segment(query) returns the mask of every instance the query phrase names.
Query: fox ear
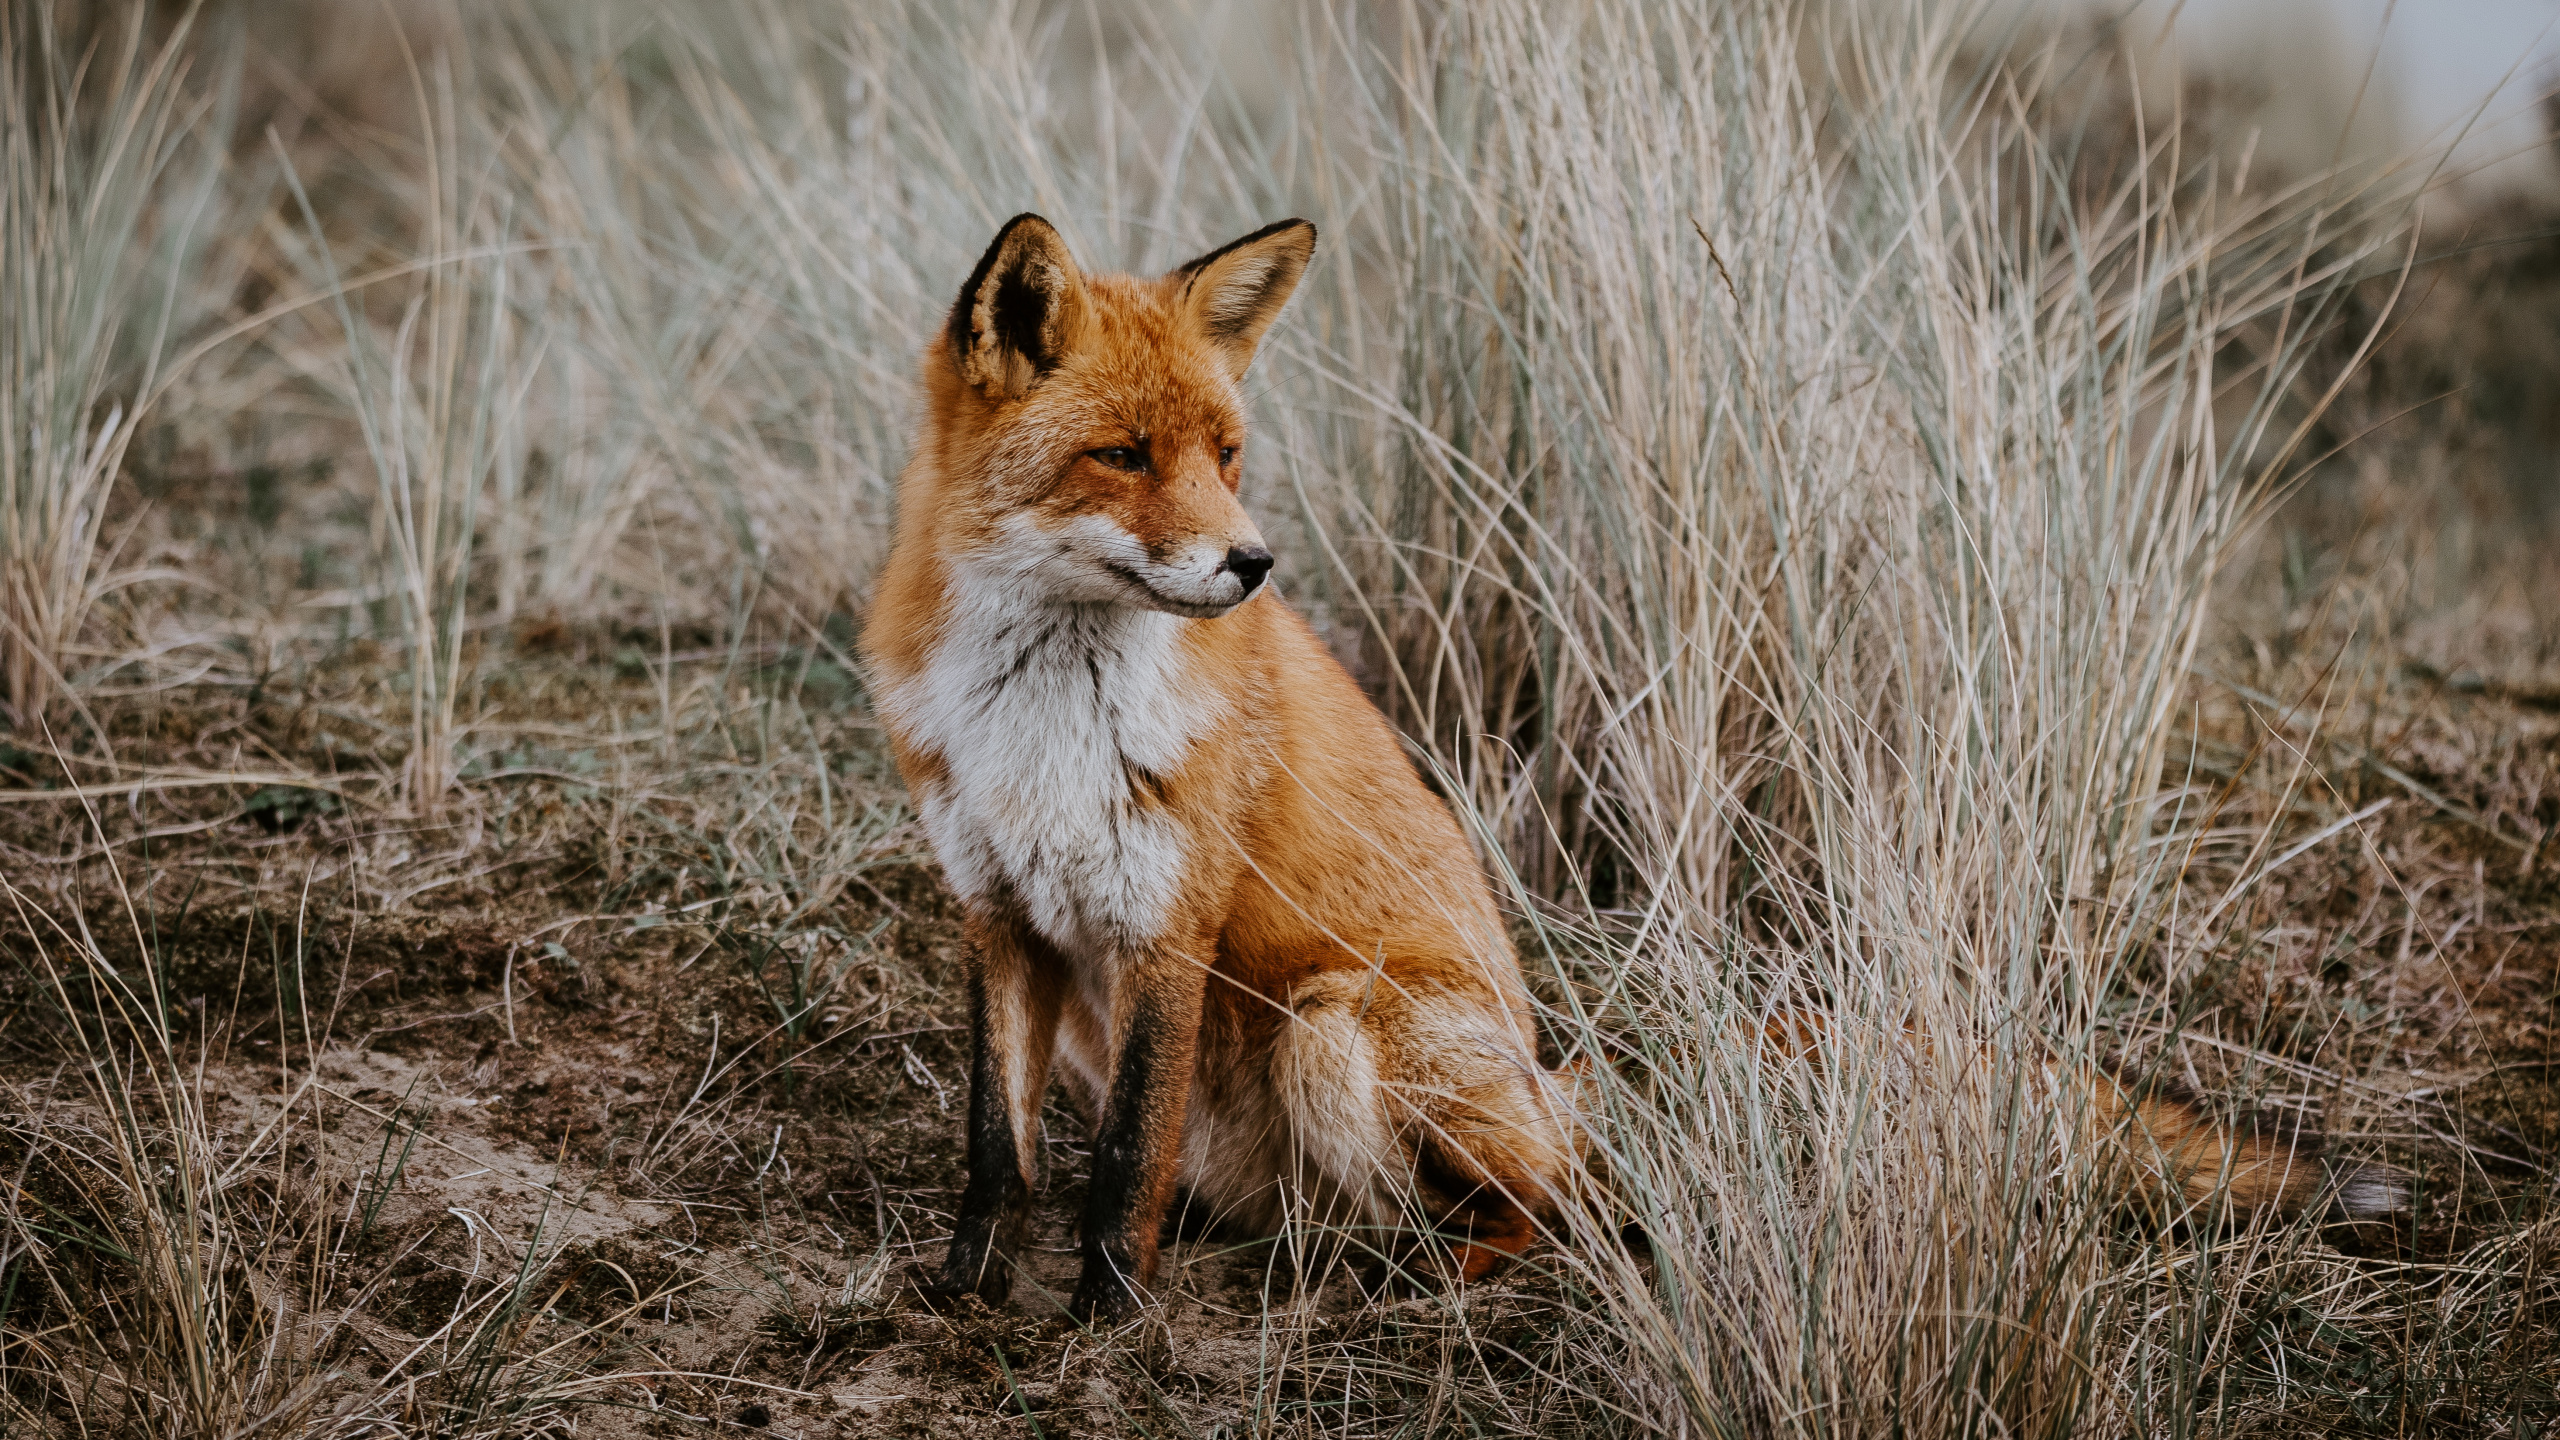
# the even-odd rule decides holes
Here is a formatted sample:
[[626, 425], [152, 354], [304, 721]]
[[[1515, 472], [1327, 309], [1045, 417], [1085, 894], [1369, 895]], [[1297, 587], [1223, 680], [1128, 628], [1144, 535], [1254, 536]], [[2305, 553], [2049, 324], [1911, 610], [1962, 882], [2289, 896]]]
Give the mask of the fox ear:
[[1042, 216], [1026, 213], [1012, 218], [999, 232], [965, 284], [949, 317], [947, 335], [962, 379], [999, 396], [1019, 397], [1057, 366], [1073, 342], [1083, 314], [1084, 292], [1080, 272], [1059, 233]]
[[1311, 259], [1316, 241], [1316, 227], [1301, 218], [1274, 223], [1192, 261], [1173, 272], [1184, 281], [1183, 304], [1206, 335], [1226, 354], [1232, 375], [1240, 381], [1249, 366], [1260, 341], [1284, 307]]

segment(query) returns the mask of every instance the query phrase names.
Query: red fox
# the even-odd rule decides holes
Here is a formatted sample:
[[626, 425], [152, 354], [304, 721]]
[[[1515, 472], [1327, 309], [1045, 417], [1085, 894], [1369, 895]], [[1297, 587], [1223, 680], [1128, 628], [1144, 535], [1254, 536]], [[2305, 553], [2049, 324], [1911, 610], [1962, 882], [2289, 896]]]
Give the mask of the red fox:
[[[894, 752], [935, 853], [966, 911], [973, 1038], [966, 1185], [938, 1291], [1002, 1302], [1028, 1228], [1039, 1112], [1056, 1057], [1096, 1123], [1073, 1314], [1112, 1320], [1144, 1302], [1175, 1187], [1230, 1228], [1271, 1234], [1291, 1211], [1429, 1237], [1412, 1253], [1444, 1279], [1472, 1280], [1528, 1246], [1566, 1195], [1578, 1160], [1564, 1084], [1541, 1068], [1521, 970], [1484, 872], [1452, 815], [1424, 784], [1390, 728], [1304, 620], [1266, 584], [1275, 559], [1237, 498], [1247, 440], [1243, 377], [1313, 256], [1316, 229], [1301, 219], [1272, 224], [1155, 279], [1083, 273], [1050, 223], [1028, 213], [1006, 223], [977, 265], [922, 363], [925, 420], [899, 489], [895, 541], [860, 642]], [[2302, 1203], [2317, 1179], [2283, 1152], [2223, 1132], [2179, 1100], [2135, 1100], [2109, 1082], [2097, 1108], [2138, 1111], [2179, 1183], [2230, 1181], [2246, 1203]]]

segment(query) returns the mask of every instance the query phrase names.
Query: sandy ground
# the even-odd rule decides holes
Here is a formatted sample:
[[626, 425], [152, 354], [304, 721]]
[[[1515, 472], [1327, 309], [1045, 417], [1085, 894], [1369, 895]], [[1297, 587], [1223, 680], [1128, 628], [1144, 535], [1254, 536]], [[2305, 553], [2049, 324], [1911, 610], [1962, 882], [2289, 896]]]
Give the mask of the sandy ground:
[[[1059, 1318], [1083, 1187], [1082, 1120], [1053, 1097], [1032, 1272], [1005, 1309], [927, 1306], [914, 1283], [939, 1256], [958, 1192], [966, 1074], [957, 914], [902, 816], [857, 703], [844, 702], [816, 748], [837, 747], [822, 805], [768, 753], [607, 787], [587, 780], [614, 752], [568, 726], [500, 753], [522, 776], [479, 782], [466, 807], [430, 826], [348, 803], [280, 817], [237, 791], [196, 791], [98, 807], [21, 804], [0, 811], [29, 908], [13, 924], [0, 1020], [0, 1074], [25, 1120], [9, 1137], [28, 1195], [75, 1207], [69, 1154], [104, 1147], [102, 1117], [46, 967], [76, 951], [50, 924], [84, 918], [107, 964], [162, 980], [179, 1082], [201, 1097], [216, 1165], [260, 1179], [230, 1223], [268, 1245], [238, 1271], [263, 1320], [242, 1332], [327, 1374], [328, 1406], [381, 1406], [384, 1377], [421, 1376], [395, 1404], [475, 1416], [469, 1434], [674, 1435], [735, 1426], [780, 1435], [1210, 1434], [1278, 1425], [1345, 1433], [1567, 1430], [1597, 1417], [1571, 1380], [1577, 1319], [1564, 1285], [1536, 1261], [1466, 1294], [1370, 1304], [1342, 1274], [1302, 1289], [1272, 1247], [1191, 1238], [1169, 1246], [1162, 1307], [1112, 1334], [1086, 1333]], [[2560, 720], [2532, 703], [2459, 695], [2391, 741], [2392, 767], [2460, 812], [2415, 801], [2398, 782], [2374, 780], [2375, 826], [2309, 852], [2268, 889], [2260, 955], [2220, 972], [2197, 1009], [2206, 1022], [2315, 1069], [2347, 1054], [2391, 1053], [2387, 1093], [2336, 1097], [2332, 1117], [2361, 1115], [2354, 1144], [2413, 1167], [2428, 1184], [2411, 1224], [2328, 1236], [2326, 1253], [2383, 1279], [2546, 1235], [2549, 1158], [2560, 1145], [2560, 857], [2521, 852], [2511, 837], [2560, 809]], [[235, 698], [131, 719], [128, 750], [180, 764], [246, 724], [316, 747], [326, 723], [258, 715]], [[747, 861], [751, 815], [785, 794], [803, 867]], [[559, 693], [645, 696], [647, 679], [559, 662]]]

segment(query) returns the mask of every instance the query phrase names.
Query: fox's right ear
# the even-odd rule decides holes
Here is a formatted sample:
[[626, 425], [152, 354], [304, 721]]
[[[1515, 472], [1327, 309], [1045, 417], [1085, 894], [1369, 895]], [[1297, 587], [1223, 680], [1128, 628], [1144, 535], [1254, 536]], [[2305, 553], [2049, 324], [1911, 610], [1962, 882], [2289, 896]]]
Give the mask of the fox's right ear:
[[986, 391], [1009, 398], [1021, 396], [1062, 360], [1083, 318], [1084, 294], [1080, 272], [1059, 233], [1042, 216], [1026, 213], [1012, 218], [999, 232], [963, 288], [949, 318], [946, 334], [962, 379]]

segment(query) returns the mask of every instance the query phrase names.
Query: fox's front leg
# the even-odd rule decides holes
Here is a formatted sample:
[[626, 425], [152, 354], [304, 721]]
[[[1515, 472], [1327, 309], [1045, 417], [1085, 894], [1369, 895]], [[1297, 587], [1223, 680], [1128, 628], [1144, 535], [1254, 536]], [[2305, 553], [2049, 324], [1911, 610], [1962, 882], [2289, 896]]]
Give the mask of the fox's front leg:
[[1146, 956], [1124, 971], [1119, 983], [1111, 1086], [1094, 1146], [1089, 1198], [1083, 1221], [1081, 1277], [1069, 1307], [1076, 1317], [1112, 1321], [1126, 1317], [1145, 1300], [1157, 1266], [1159, 1235], [1177, 1177], [1185, 1112], [1196, 1059], [1206, 969], [1186, 955], [1168, 952]]
[[1014, 1256], [1027, 1239], [1040, 1109], [1048, 1082], [1066, 981], [1063, 962], [1027, 926], [1007, 921], [978, 922], [969, 924], [973, 955], [970, 972], [973, 1042], [966, 1181], [952, 1243], [933, 1291], [946, 1296], [973, 1295], [992, 1305], [1002, 1303], [1010, 1291]]

